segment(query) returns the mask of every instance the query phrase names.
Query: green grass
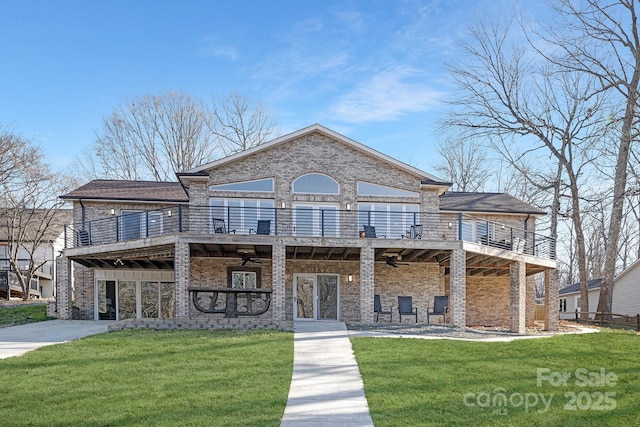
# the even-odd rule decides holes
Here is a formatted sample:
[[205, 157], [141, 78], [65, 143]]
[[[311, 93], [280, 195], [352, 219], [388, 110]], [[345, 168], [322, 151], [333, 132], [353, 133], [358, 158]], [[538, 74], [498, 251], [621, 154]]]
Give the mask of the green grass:
[[[373, 420], [377, 427], [392, 426], [633, 426], [640, 425], [640, 407], [637, 402], [640, 395], [640, 337], [632, 333], [610, 331], [594, 334], [557, 336], [552, 338], [521, 340], [508, 343], [489, 343], [435, 340], [380, 338], [354, 338], [352, 342], [364, 382], [365, 390]], [[597, 384], [581, 386], [584, 381], [576, 377], [576, 370], [585, 368], [587, 375], [599, 373], [601, 368], [617, 375], [616, 385]], [[549, 373], [567, 373], [571, 375], [566, 384], [553, 386], [546, 380], [538, 387], [538, 368], [547, 369]], [[493, 398], [501, 393], [512, 400], [501, 406]], [[530, 399], [529, 409], [521, 404], [520, 397]], [[542, 402], [541, 393], [546, 401], [552, 400], [547, 411]], [[613, 393], [606, 400], [603, 393]], [[539, 402], [534, 406], [534, 393]], [[581, 377], [585, 372], [577, 371]]]
[[17, 325], [54, 319], [46, 315], [46, 304], [39, 304], [37, 305], [6, 306], [8, 307], [0, 306], [0, 326], [9, 325]]
[[286, 405], [293, 365], [293, 334], [280, 332], [198, 331], [156, 331], [138, 330], [97, 335], [70, 343], [45, 347], [20, 357], [0, 360], [0, 425], [5, 426], [223, 426], [278, 426]]

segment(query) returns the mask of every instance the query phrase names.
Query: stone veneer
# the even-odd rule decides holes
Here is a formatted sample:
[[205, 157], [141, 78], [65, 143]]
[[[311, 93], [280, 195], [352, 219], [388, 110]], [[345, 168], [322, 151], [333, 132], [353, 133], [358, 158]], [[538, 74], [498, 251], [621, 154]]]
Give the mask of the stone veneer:
[[202, 330], [235, 329], [249, 330], [256, 329], [275, 329], [287, 332], [293, 332], [293, 322], [289, 321], [278, 321], [270, 319], [245, 318], [227, 319], [210, 318], [204, 317], [195, 319], [180, 319], [176, 318], [168, 319], [128, 319], [110, 324], [108, 328], [110, 332], [128, 329], [176, 330], [200, 329]]

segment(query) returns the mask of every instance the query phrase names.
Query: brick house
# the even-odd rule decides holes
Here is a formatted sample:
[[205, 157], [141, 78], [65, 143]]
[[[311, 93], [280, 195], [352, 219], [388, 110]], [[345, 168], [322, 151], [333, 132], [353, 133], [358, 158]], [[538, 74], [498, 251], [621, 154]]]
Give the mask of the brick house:
[[[501, 325], [522, 333], [534, 318], [534, 275], [544, 275], [548, 307], [558, 307], [554, 242], [535, 232], [535, 220], [544, 213], [506, 194], [447, 192], [450, 184], [317, 124], [180, 174], [178, 183], [95, 180], [61, 197], [74, 204], [74, 221], [67, 234], [67, 245], [60, 266], [65, 279], [58, 293], [58, 317], [71, 318], [72, 281], [76, 315], [85, 319], [216, 319], [231, 315], [223, 310], [232, 304], [241, 312], [254, 312], [263, 323], [299, 320], [337, 320], [351, 322], [371, 322], [374, 318], [374, 294], [397, 313], [397, 296], [410, 295], [422, 323], [437, 294], [449, 296], [449, 322], [455, 325]], [[550, 310], [545, 325], [552, 330], [557, 326], [558, 313]], [[242, 289], [261, 290], [251, 296]], [[221, 293], [199, 291], [217, 288]]]

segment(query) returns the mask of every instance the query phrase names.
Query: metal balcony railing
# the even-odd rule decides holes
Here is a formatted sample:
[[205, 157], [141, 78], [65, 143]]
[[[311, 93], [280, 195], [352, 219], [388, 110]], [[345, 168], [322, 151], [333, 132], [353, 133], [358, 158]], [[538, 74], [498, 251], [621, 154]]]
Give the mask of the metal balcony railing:
[[463, 214], [345, 210], [338, 210], [331, 207], [323, 208], [273, 208], [197, 206], [178, 205], [178, 206], [108, 217], [65, 227], [65, 248], [117, 242], [184, 232], [192, 233], [307, 237], [350, 238], [420, 239], [435, 240], [460, 240], [555, 260], [555, 239], [509, 224], [489, 221]]

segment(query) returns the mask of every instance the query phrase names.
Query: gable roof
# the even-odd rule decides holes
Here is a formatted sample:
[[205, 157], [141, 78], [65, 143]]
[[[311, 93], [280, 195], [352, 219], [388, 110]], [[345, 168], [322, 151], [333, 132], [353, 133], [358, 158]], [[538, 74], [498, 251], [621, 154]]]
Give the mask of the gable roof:
[[[58, 209], [53, 212], [45, 209], [36, 209], [27, 211], [17, 212], [18, 219], [15, 220], [3, 218], [0, 219], [0, 242], [6, 242], [9, 238], [9, 231], [7, 227], [13, 224], [18, 224], [22, 223], [25, 228], [25, 236], [26, 241], [32, 241], [37, 238], [39, 240], [52, 242], [64, 233], [64, 226], [72, 222], [73, 212], [71, 209]], [[46, 221], [50, 221], [45, 229], [42, 224]]]
[[108, 180], [98, 179], [90, 182], [60, 197], [65, 200], [102, 200], [125, 201], [163, 202], [186, 203], [190, 200], [179, 182], [134, 181], [120, 180]]
[[247, 156], [252, 155], [314, 132], [319, 132], [342, 143], [393, 165], [411, 174], [421, 178], [422, 184], [448, 187], [452, 184], [445, 182], [439, 178], [391, 157], [316, 123], [312, 125], [267, 142], [237, 153], [177, 174], [179, 179], [184, 178], [188, 179], [194, 177], [198, 177], [202, 176], [204, 171], [232, 162]]
[[490, 213], [501, 213], [539, 215], [543, 215], [546, 213], [510, 195], [503, 193], [447, 192], [440, 196], [440, 211], [460, 211]]
[[615, 277], [614, 282], [614, 284], [616, 280], [618, 280], [623, 277], [631, 271], [640, 266], [640, 259], [638, 259], [629, 266]]
[[[559, 290], [559, 294], [562, 295], [576, 293], [580, 292], [580, 283], [578, 282], [563, 288]], [[588, 281], [588, 290], [600, 289], [602, 281], [602, 279], [596, 279]]]

